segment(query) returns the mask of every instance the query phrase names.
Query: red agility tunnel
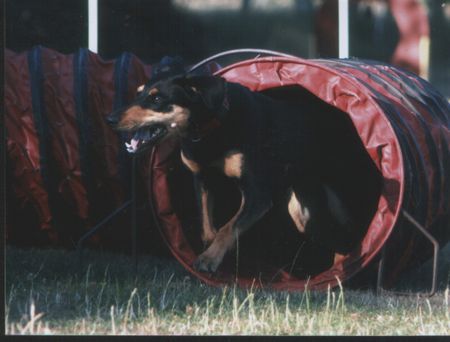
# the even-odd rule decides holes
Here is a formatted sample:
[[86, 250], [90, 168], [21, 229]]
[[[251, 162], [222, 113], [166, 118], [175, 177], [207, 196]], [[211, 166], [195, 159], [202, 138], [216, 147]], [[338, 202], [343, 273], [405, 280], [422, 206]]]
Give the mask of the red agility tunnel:
[[[151, 179], [151, 202], [162, 233], [173, 254], [189, 271], [208, 284], [221, 285], [237, 282], [240, 286], [258, 286], [284, 290], [324, 289], [334, 286], [368, 270], [372, 272], [384, 246], [385, 264], [384, 278], [386, 286], [392, 285], [398, 275], [431, 255], [431, 245], [406, 217], [412, 218], [443, 246], [449, 239], [450, 155], [449, 104], [429, 83], [408, 72], [374, 62], [354, 60], [308, 60], [284, 57], [263, 57], [244, 61], [222, 69], [217, 73], [229, 81], [241, 83], [251, 89], [298, 102], [300, 111], [302, 101], [315, 101], [331, 118], [339, 116], [342, 123], [336, 126], [344, 137], [356, 135], [355, 145], [360, 144], [363, 148], [355, 154], [354, 160], [369, 159], [372, 166], [355, 170], [351, 160], [341, 161], [349, 164], [349, 172], [360, 173], [362, 183], [355, 186], [351, 176], [343, 175], [342, 186], [354, 187], [359, 197], [353, 199], [355, 213], [363, 211], [367, 219], [367, 230], [362, 233], [356, 246], [347, 255], [331, 254], [306, 238], [275, 215], [264, 217], [261, 223], [247, 231], [240, 239], [237, 247], [229, 252], [215, 274], [199, 273], [192, 268], [193, 261], [203, 251], [191, 183], [191, 176], [180, 163], [179, 147], [175, 141], [156, 147], [150, 161]], [[218, 191], [222, 191], [222, 218], [214, 218], [218, 221], [227, 219], [236, 208], [236, 194], [231, 183], [220, 185]], [[377, 184], [373, 182], [372, 167], [379, 173], [381, 182]]]

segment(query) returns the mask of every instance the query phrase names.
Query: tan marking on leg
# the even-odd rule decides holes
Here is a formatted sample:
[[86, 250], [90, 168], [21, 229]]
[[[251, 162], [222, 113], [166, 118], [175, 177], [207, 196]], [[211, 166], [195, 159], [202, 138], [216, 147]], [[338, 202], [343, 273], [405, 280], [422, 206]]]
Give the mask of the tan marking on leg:
[[200, 172], [201, 168], [199, 164], [194, 161], [189, 159], [184, 155], [183, 151], [181, 151], [181, 159], [183, 163], [191, 172], [196, 173]]
[[219, 230], [215, 238], [210, 246], [204, 253], [200, 255], [198, 260], [203, 264], [200, 266], [200, 270], [211, 271], [215, 272], [222, 261], [225, 254], [234, 244], [235, 239], [231, 225], [226, 225]]
[[239, 152], [232, 152], [226, 156], [224, 162], [224, 173], [229, 177], [240, 178], [242, 175], [242, 170], [244, 159], [243, 154]]
[[291, 190], [291, 193], [288, 205], [288, 209], [289, 213], [295, 224], [297, 228], [301, 233], [305, 233], [305, 227], [310, 217], [310, 214], [308, 208], [303, 208], [300, 202], [297, 198], [293, 190]]
[[210, 195], [207, 190], [201, 189], [202, 219], [202, 239], [205, 243], [209, 245], [214, 239], [217, 233], [212, 223], [211, 210], [211, 202]]
[[335, 264], [341, 261], [345, 258], [345, 255], [339, 254], [340, 253], [335, 253], [334, 258], [334, 264]]
[[[238, 218], [241, 213], [244, 206], [245, 200], [243, 196], [242, 195], [241, 203], [239, 208], [235, 215], [221, 228], [219, 229], [219, 233], [221, 230], [228, 231], [229, 228], [230, 230], [230, 234], [232, 233], [233, 227]], [[234, 236], [230, 237], [225, 236], [225, 239], [228, 238], [232, 238], [234, 243]], [[228, 244], [225, 244], [230, 248], [233, 246], [228, 246]], [[222, 235], [219, 239], [222, 238], [224, 238]]]
[[196, 269], [203, 271], [210, 271], [215, 272], [222, 261], [224, 256], [227, 251], [233, 247], [236, 239], [236, 236], [233, 230], [233, 227], [243, 208], [245, 202], [244, 197], [242, 197], [241, 204], [240, 208], [230, 221], [221, 228], [218, 231], [214, 240], [210, 246], [205, 252], [201, 254], [195, 262]]

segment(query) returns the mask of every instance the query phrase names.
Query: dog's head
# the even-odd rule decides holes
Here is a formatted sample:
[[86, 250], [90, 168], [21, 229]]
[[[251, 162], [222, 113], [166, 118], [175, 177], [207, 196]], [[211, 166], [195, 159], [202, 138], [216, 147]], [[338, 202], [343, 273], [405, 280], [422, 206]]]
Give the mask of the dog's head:
[[126, 144], [127, 150], [133, 154], [147, 147], [160, 142], [165, 138], [172, 135], [183, 137], [188, 136], [192, 131], [213, 119], [223, 104], [225, 96], [225, 80], [215, 76], [178, 76], [150, 83], [139, 87], [137, 98], [128, 106], [120, 109], [109, 115], [108, 121], [115, 129], [131, 132], [132, 136], [131, 141]]

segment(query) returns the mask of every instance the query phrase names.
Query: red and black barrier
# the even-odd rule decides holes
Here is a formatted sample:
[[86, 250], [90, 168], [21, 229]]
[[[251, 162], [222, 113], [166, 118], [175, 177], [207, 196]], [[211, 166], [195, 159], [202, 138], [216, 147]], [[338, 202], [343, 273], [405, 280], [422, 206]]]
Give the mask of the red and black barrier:
[[[73, 246], [79, 236], [127, 200], [130, 196], [129, 185], [130, 181], [131, 159], [122, 147], [123, 137], [110, 129], [104, 118], [114, 109], [128, 102], [135, 96], [136, 88], [150, 77], [151, 67], [144, 64], [133, 55], [125, 53], [114, 61], [104, 61], [97, 55], [84, 48], [73, 54], [66, 55], [41, 47], [36, 47], [29, 51], [19, 54], [6, 50], [5, 57], [5, 97], [8, 168], [10, 177], [7, 218], [8, 241], [36, 245], [48, 242], [58, 245]], [[122, 218], [110, 224], [123, 234], [129, 235], [128, 222]], [[144, 191], [140, 196], [143, 203], [146, 196]]]

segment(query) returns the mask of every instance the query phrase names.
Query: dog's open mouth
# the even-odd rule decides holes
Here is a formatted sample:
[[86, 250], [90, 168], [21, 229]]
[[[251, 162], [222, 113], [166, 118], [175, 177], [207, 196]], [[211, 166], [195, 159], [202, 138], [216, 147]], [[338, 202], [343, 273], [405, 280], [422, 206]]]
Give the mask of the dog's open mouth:
[[166, 135], [168, 131], [165, 126], [161, 125], [153, 125], [151, 126], [147, 126], [140, 129], [132, 133], [132, 137], [130, 141], [125, 143], [126, 148], [129, 153], [136, 153], [141, 151], [153, 145], [164, 136]]

